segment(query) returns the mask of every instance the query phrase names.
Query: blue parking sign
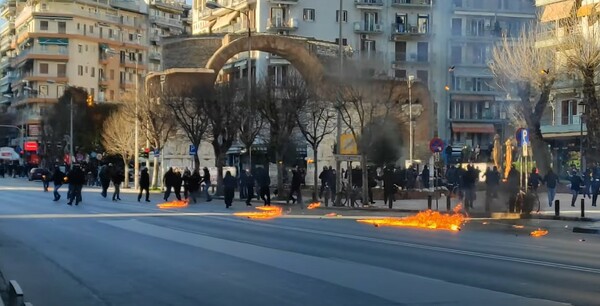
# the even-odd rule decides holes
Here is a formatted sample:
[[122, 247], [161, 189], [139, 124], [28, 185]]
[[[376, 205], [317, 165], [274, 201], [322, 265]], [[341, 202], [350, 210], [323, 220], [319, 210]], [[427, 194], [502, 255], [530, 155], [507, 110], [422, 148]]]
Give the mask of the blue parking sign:
[[194, 145], [190, 145], [189, 148], [189, 155], [193, 156], [197, 154], [197, 149]]

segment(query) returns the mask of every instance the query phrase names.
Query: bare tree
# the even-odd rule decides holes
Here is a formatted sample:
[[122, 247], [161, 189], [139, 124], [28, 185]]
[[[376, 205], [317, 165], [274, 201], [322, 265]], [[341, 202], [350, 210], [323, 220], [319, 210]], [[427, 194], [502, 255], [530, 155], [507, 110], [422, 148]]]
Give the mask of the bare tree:
[[[211, 89], [196, 85], [188, 85], [182, 84], [182, 86], [177, 88], [173, 88], [161, 92], [161, 101], [165, 101], [166, 105], [170, 108], [177, 122], [179, 127], [183, 130], [191, 144], [198, 149], [202, 140], [205, 138], [209, 127], [209, 122], [203, 110], [203, 105], [210, 96]], [[194, 154], [194, 170], [198, 170], [200, 165], [199, 154]]]
[[304, 108], [298, 113], [296, 118], [298, 127], [306, 140], [312, 148], [313, 152], [314, 172], [313, 201], [317, 201], [318, 187], [318, 147], [325, 137], [333, 133], [335, 129], [334, 120], [336, 117], [335, 110], [331, 102], [322, 100], [315, 94], [311, 94], [310, 100], [306, 104]]
[[283, 185], [284, 165], [282, 161], [285, 153], [288, 149], [291, 142], [291, 136], [297, 125], [296, 117], [310, 98], [310, 92], [301, 76], [297, 73], [291, 73], [285, 79], [284, 84], [278, 85], [272, 80], [268, 78], [262, 81], [257, 88], [257, 108], [259, 113], [264, 119], [268, 125], [269, 129], [270, 148], [274, 151], [276, 160], [278, 177], [277, 182], [277, 189], [283, 191]]
[[209, 98], [202, 105], [202, 111], [204, 112], [209, 123], [208, 138], [213, 148], [215, 156], [215, 165], [217, 168], [217, 193], [222, 194], [223, 170], [226, 160], [226, 153], [232, 145], [236, 137], [239, 127], [241, 112], [238, 103], [238, 87], [233, 83], [223, 83], [217, 85]]
[[104, 122], [102, 134], [102, 143], [107, 153], [121, 156], [124, 163], [124, 167], [125, 179], [124, 186], [129, 186], [129, 162], [133, 156], [133, 154], [136, 154], [135, 145], [134, 124], [129, 116], [122, 110], [118, 110], [109, 116], [105, 122]]
[[597, 20], [598, 11], [594, 8], [589, 16], [583, 18], [577, 17], [575, 13], [569, 18], [560, 21], [563, 26], [558, 29], [555, 41], [558, 51], [558, 56], [557, 61], [562, 64], [570, 71], [574, 71], [582, 78], [585, 109], [585, 122], [587, 129], [587, 133], [586, 158], [590, 161], [600, 161], [600, 104], [598, 100], [596, 89], [596, 80], [600, 64], [600, 27]]
[[401, 84], [392, 79], [378, 79], [362, 77], [348, 78], [342, 81], [335, 91], [334, 96], [337, 101], [335, 106], [341, 114], [341, 119], [353, 136], [357, 143], [361, 159], [362, 173], [362, 198], [363, 204], [367, 204], [368, 185], [367, 160], [367, 153], [372, 144], [373, 144], [375, 129], [368, 128], [371, 123], [377, 121], [382, 124], [389, 119], [394, 107], [400, 102], [396, 89]]
[[250, 100], [246, 95], [242, 100], [238, 101], [238, 107], [240, 114], [238, 128], [238, 137], [240, 141], [246, 148], [250, 156], [251, 154], [252, 146], [257, 138], [265, 127], [266, 121], [260, 114], [258, 109], [260, 104], [257, 93], [257, 88], [253, 88], [255, 93], [251, 95]]
[[509, 38], [504, 36], [499, 44], [493, 49], [493, 63], [489, 66], [495, 77], [496, 83], [508, 93], [516, 93], [520, 101], [511, 105], [514, 119], [525, 122], [528, 129], [534, 157], [537, 166], [544, 175], [550, 168], [551, 157], [540, 128], [542, 116], [549, 103], [549, 96], [559, 71], [554, 64], [555, 53], [552, 49], [535, 46], [540, 33], [536, 28], [530, 29], [524, 28], [517, 39]]

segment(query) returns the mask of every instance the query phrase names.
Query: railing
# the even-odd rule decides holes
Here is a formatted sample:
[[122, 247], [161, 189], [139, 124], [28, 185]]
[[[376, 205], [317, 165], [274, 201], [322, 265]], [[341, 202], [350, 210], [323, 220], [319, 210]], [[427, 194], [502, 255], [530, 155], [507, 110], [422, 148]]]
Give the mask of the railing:
[[29, 49], [23, 50], [15, 57], [11, 58], [11, 60], [16, 61], [18, 62], [26, 56], [30, 54], [36, 54], [55, 55], [68, 55], [68, 51], [65, 47], [65, 49], [52, 48], [48, 49], [42, 49], [38, 47], [34, 47]]
[[168, 25], [172, 25], [181, 27], [182, 25], [181, 21], [180, 19], [166, 18], [161, 16], [151, 15], [150, 18], [150, 20], [164, 24]]
[[392, 5], [396, 5], [401, 6], [401, 5], [420, 6], [430, 6], [431, 4], [431, 0], [392, 0]]
[[394, 23], [390, 26], [392, 26], [392, 30], [393, 34], [402, 34], [406, 35], [419, 34], [426, 34], [429, 32], [429, 28], [427, 24], [423, 24], [420, 26], [415, 25], [408, 23], [409, 24], [399, 23]]
[[379, 6], [383, 6], [383, 0], [355, 0], [355, 5], [368, 5]]
[[383, 32], [383, 25], [378, 23], [377, 23], [354, 22], [354, 30], [355, 32], [368, 33], [378, 33]]
[[267, 24], [268, 24], [267, 28], [276, 29], [283, 29], [281, 28], [289, 29], [293, 29], [297, 28], [297, 24], [295, 20], [296, 19], [291, 18], [287, 20], [281, 19], [275, 18], [277, 19], [268, 18]]

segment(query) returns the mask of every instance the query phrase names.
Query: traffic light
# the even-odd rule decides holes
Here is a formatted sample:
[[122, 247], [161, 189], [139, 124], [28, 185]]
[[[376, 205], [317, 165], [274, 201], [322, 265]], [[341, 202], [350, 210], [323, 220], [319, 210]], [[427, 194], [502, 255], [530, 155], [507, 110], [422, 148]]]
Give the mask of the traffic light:
[[92, 107], [94, 106], [94, 102], [93, 97], [92, 95], [88, 95], [86, 101], [88, 107]]

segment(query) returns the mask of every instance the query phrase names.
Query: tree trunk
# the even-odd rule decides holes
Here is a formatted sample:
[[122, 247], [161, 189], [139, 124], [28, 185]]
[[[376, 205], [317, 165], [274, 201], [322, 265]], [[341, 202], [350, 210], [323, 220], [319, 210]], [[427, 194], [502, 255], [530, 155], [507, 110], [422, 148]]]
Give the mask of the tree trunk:
[[540, 175], [544, 176], [550, 168], [551, 162], [551, 156], [550, 151], [547, 143], [543, 139], [543, 137], [538, 124], [538, 129], [534, 128], [530, 130], [529, 135], [530, 140], [532, 148], [532, 157], [536, 164], [537, 169], [540, 171]]
[[368, 195], [368, 180], [367, 161], [367, 157], [365, 153], [362, 153], [361, 156], [362, 179], [362, 204], [366, 206], [369, 202]]
[[[198, 154], [198, 150], [194, 156], [193, 155], [194, 161], [194, 171], [198, 171], [200, 167], [200, 160]], [[195, 147], [198, 148], [199, 144]]]
[[215, 164], [217, 168], [217, 188], [216, 195], [221, 196], [223, 195], [223, 176], [224, 178], [223, 169], [226, 157], [224, 153], [220, 152], [217, 154], [215, 154]]
[[[153, 158], [153, 164], [152, 181], [152, 189], [157, 188], [157, 186], [159, 179], [159, 172], [158, 159], [155, 155]], [[162, 155], [162, 152], [161, 153]]]
[[284, 192], [284, 184], [283, 180], [284, 170], [284, 165], [282, 161], [282, 155], [284, 155], [278, 149], [276, 153], [277, 176], [277, 182], [278, 198], [281, 199], [286, 199], [286, 196], [284, 196], [288, 194]]
[[313, 196], [313, 202], [318, 202], [318, 196], [317, 198], [319, 184], [318, 183], [318, 171], [319, 171], [317, 158], [318, 154], [318, 150], [315, 146], [313, 149], [314, 174], [313, 172], [314, 177]]
[[[129, 164], [127, 159], [125, 158], [123, 159], [124, 163], [124, 184], [123, 188], [129, 188]], [[135, 172], [134, 175], [137, 175]]]
[[[585, 99], [585, 124], [587, 133], [585, 139], [587, 143], [585, 147], [585, 154], [587, 163], [600, 162], [600, 111], [597, 98], [596, 97], [595, 82], [594, 84], [595, 76], [595, 71], [594, 67], [584, 71], [584, 82], [583, 91]], [[579, 140], [583, 142], [583, 139]]]

